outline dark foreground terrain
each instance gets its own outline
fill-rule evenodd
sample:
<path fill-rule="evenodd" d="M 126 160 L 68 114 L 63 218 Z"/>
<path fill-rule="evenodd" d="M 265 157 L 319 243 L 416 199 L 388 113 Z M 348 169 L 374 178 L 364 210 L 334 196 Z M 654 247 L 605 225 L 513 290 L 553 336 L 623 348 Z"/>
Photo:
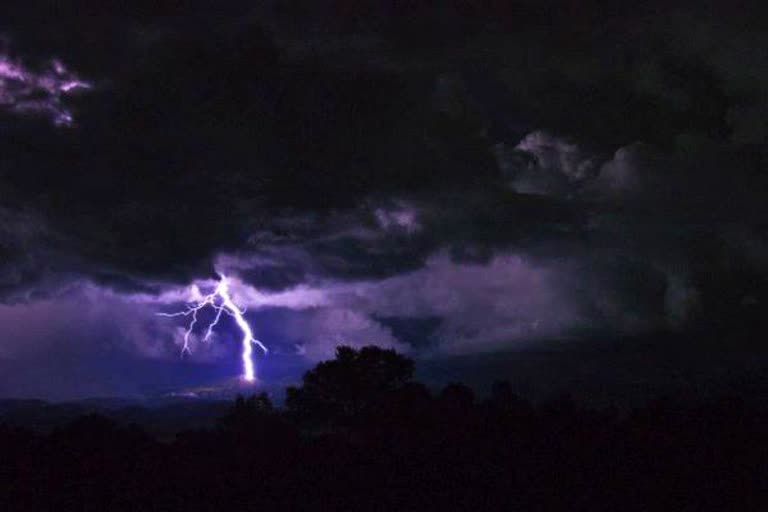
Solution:
<path fill-rule="evenodd" d="M 212 427 L 179 432 L 173 440 L 159 440 L 136 425 L 125 425 L 101 415 L 83 416 L 43 434 L 11 425 L 0 426 L 0 497 L 3 510 L 101 510 L 453 510 L 760 510 L 767 504 L 768 413 L 751 402 L 730 396 L 696 405 L 660 399 L 628 412 L 584 409 L 566 397 L 536 406 L 515 396 L 509 383 L 497 382 L 489 399 L 477 402 L 471 389 L 460 384 L 449 385 L 436 395 L 412 380 L 413 362 L 393 352 L 370 347 L 359 350 L 340 348 L 336 360 L 324 362 L 304 376 L 302 387 L 288 389 L 285 408 L 275 409 L 264 394 L 236 400 Z"/>

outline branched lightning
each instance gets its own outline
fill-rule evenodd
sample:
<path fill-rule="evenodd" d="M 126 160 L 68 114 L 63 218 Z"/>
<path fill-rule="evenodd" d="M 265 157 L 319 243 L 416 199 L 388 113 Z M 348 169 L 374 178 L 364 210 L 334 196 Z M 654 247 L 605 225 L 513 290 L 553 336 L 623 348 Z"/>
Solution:
<path fill-rule="evenodd" d="M 264 352 L 268 352 L 266 346 L 254 336 L 250 326 L 244 317 L 245 309 L 238 308 L 233 301 L 229 292 L 229 285 L 226 276 L 220 274 L 220 280 L 215 290 L 198 301 L 188 305 L 186 310 L 173 313 L 157 313 L 158 315 L 168 317 L 177 317 L 182 316 L 191 318 L 184 335 L 182 349 L 182 355 L 191 353 L 190 346 L 190 338 L 198 321 L 198 311 L 210 306 L 216 313 L 212 321 L 208 324 L 203 341 L 208 341 L 212 335 L 214 327 L 219 323 L 223 312 L 233 318 L 243 334 L 242 347 L 243 378 L 248 381 L 255 381 L 255 372 L 252 355 L 252 344 L 259 346 Z"/>

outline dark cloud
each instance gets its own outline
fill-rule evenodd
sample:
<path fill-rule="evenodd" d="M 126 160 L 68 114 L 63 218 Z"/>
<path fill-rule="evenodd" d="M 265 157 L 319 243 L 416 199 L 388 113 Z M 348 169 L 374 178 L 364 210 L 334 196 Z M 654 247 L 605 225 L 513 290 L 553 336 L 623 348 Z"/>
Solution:
<path fill-rule="evenodd" d="M 362 343 L 363 338 L 404 349 L 453 351 L 494 350 L 516 341 L 597 332 L 638 332 L 659 329 L 687 329 L 704 321 L 721 326 L 754 319 L 767 300 L 765 125 L 766 64 L 754 50 L 763 41 L 759 24 L 728 8 L 701 17 L 695 7 L 679 4 L 662 17 L 654 4 L 627 10 L 534 2 L 441 8 L 381 2 L 302 2 L 140 3 L 127 8 L 109 4 L 42 6 L 38 1 L 14 5 L 0 28 L 13 52 L 25 79 L 0 77 L 0 106 L 10 106 L 0 119 L 0 293 L 5 302 L 53 297 L 73 283 L 90 282 L 123 295 L 156 297 L 224 269 L 271 297 L 305 286 L 324 299 L 317 304 L 279 295 L 291 327 L 269 327 L 275 336 L 315 358 L 330 351 L 335 342 Z M 76 76 L 94 85 L 87 94 L 65 98 L 60 87 Z M 146 310 L 124 326 L 141 340 Z M 71 127 L 55 127 L 57 114 L 75 116 Z M 32 116 L 21 104 L 45 105 Z"/>

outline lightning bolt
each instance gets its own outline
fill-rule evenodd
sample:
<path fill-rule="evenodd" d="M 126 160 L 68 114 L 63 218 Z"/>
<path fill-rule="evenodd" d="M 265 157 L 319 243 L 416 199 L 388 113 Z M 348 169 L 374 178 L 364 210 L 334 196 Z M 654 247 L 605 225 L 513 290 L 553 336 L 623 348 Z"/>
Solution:
<path fill-rule="evenodd" d="M 233 301 L 229 292 L 229 284 L 225 275 L 219 274 L 220 280 L 214 291 L 196 302 L 187 305 L 187 310 L 173 313 L 157 313 L 157 315 L 167 317 L 192 317 L 185 331 L 181 354 L 190 354 L 190 338 L 198 320 L 198 311 L 210 306 L 216 313 L 212 321 L 208 324 L 203 341 L 208 341 L 212 335 L 214 327 L 220 322 L 223 312 L 232 317 L 242 332 L 243 336 L 241 342 L 242 350 L 241 355 L 243 367 L 243 378 L 247 381 L 252 382 L 256 379 L 252 353 L 252 344 L 258 346 L 267 354 L 268 350 L 263 343 L 254 337 L 252 329 L 244 317 L 245 309 L 239 309 Z"/>

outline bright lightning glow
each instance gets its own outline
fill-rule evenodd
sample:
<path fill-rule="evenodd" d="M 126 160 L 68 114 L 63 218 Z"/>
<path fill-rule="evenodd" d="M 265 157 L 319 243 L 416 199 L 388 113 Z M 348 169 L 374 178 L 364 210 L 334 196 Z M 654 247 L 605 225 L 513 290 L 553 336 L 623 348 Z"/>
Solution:
<path fill-rule="evenodd" d="M 92 89 L 94 85 L 81 79 L 67 68 L 61 61 L 54 59 L 41 70 L 33 70 L 27 67 L 19 59 L 14 59 L 0 50 L 0 110 L 7 110 L 16 114 L 32 114 L 47 117 L 57 126 L 70 126 L 74 124 L 73 112 L 66 106 L 66 98 L 78 91 Z"/>
<path fill-rule="evenodd" d="M 197 313 L 202 309 L 209 306 L 215 310 L 216 314 L 213 320 L 208 324 L 203 341 L 208 341 L 212 335 L 213 329 L 218 323 L 223 312 L 230 315 L 243 333 L 242 346 L 243 379 L 251 382 L 255 380 L 255 370 L 252 355 L 252 344 L 257 344 L 266 354 L 267 348 L 254 336 L 250 326 L 243 316 L 245 312 L 236 306 L 229 293 L 229 285 L 226 276 L 220 274 L 220 280 L 215 290 L 194 303 L 187 306 L 185 311 L 173 313 L 158 313 L 158 315 L 168 317 L 191 316 L 191 320 L 186 329 L 181 353 L 191 353 L 189 343 L 194 328 L 198 320 Z"/>

